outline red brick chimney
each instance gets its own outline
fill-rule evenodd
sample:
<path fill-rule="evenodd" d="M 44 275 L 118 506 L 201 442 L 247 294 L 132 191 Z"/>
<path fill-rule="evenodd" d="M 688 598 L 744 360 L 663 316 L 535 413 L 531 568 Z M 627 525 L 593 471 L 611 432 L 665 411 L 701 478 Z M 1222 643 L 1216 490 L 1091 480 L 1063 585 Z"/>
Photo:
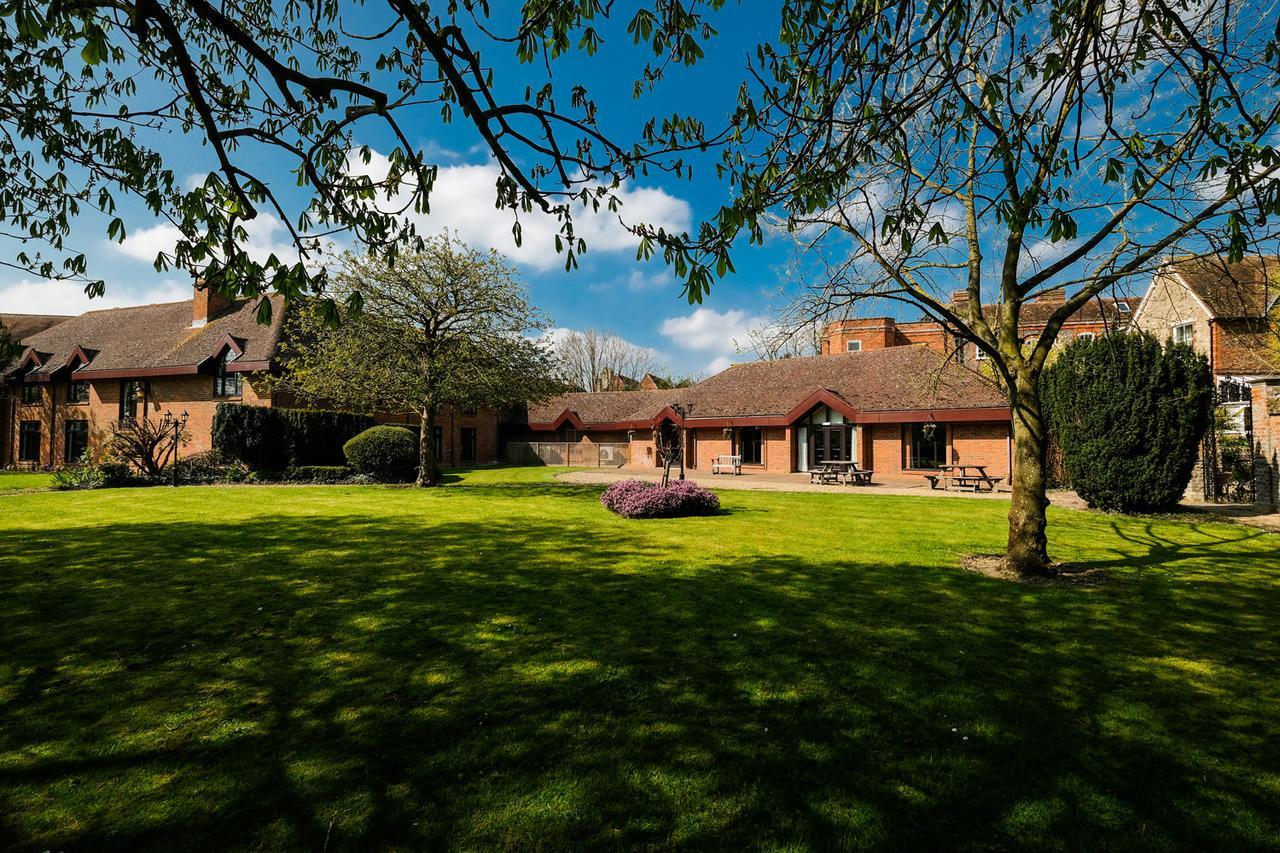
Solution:
<path fill-rule="evenodd" d="M 192 328 L 201 327 L 227 310 L 233 303 L 215 289 L 207 285 L 203 279 L 197 279 L 194 286 Z"/>
<path fill-rule="evenodd" d="M 951 304 L 954 306 L 964 306 L 968 304 L 969 300 L 968 289 L 960 289 L 958 290 L 953 290 L 951 294 Z"/>
<path fill-rule="evenodd" d="M 1058 288 L 1053 290 L 1041 293 L 1034 301 L 1040 304 L 1060 305 L 1065 303 L 1066 299 L 1065 289 Z"/>

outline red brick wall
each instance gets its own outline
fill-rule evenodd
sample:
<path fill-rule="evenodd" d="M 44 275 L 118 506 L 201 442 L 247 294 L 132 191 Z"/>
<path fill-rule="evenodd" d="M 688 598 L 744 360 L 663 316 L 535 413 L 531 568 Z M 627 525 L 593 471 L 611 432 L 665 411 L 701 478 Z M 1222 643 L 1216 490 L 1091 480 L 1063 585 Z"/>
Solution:
<path fill-rule="evenodd" d="M 1010 426 L 1004 422 L 938 424 L 945 430 L 950 459 L 953 464 L 986 465 L 989 475 L 1007 478 L 1009 474 L 1009 448 Z M 863 425 L 861 459 L 862 465 L 875 471 L 877 478 L 908 478 L 924 473 L 905 469 L 907 435 L 902 424 Z"/>
<path fill-rule="evenodd" d="M 57 467 L 75 460 L 65 460 L 65 422 L 72 419 L 88 420 L 89 448 L 92 457 L 99 458 L 104 444 L 110 435 L 111 424 L 119 419 L 121 379 L 89 381 L 89 402 L 73 404 L 67 402 L 69 382 L 42 383 L 42 403 L 38 406 L 18 406 L 13 421 L 8 459 L 16 462 L 18 450 L 18 423 L 25 420 L 41 420 L 41 457 L 39 465 L 43 467 Z M 183 445 L 181 452 L 183 456 L 210 450 L 212 420 L 218 401 L 240 402 L 250 405 L 271 405 L 270 393 L 263 388 L 261 380 L 248 375 L 244 377 L 241 398 L 213 398 L 214 379 L 211 375 L 194 376 L 163 377 L 147 380 L 145 402 L 139 404 L 139 413 L 154 419 L 162 418 L 166 410 L 178 416 L 187 411 L 189 442 Z M 12 386 L 12 392 L 20 396 L 21 388 Z"/>
<path fill-rule="evenodd" d="M 498 418 L 496 411 L 488 409 L 480 409 L 470 414 L 446 410 L 437 416 L 436 426 L 440 427 L 441 443 L 438 453 L 442 465 L 451 467 L 468 465 L 493 464 L 499 461 Z M 416 430 L 421 419 L 415 414 L 391 414 L 379 413 L 374 416 L 378 423 L 404 425 Z M 462 428 L 476 429 L 475 461 L 464 461 L 461 458 Z"/>

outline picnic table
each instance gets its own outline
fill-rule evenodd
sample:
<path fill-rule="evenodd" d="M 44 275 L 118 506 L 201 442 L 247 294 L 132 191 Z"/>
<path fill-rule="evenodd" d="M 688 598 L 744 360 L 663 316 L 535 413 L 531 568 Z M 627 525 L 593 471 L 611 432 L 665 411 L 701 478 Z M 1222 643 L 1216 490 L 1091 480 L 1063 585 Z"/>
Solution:
<path fill-rule="evenodd" d="M 847 485 L 870 485 L 873 471 L 860 468 L 856 462 L 847 460 L 832 460 L 816 464 L 810 470 L 811 482 L 827 484 L 843 482 Z"/>
<path fill-rule="evenodd" d="M 991 476 L 987 473 L 985 465 L 944 465 L 937 468 L 938 474 L 926 475 L 932 489 L 942 488 L 946 490 L 954 489 L 976 493 L 980 491 L 995 491 L 996 485 L 1004 478 Z"/>

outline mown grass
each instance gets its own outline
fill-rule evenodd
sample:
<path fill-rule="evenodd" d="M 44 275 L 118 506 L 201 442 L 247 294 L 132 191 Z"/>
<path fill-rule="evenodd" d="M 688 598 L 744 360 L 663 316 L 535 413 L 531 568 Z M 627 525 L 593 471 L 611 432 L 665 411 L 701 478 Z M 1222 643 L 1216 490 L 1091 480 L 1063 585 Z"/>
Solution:
<path fill-rule="evenodd" d="M 722 516 L 630 523 L 602 510 L 596 489 L 547 483 L 545 468 L 470 473 L 435 491 L 374 487 L 219 487 L 9 495 L 0 540 L 0 845 L 24 849 L 348 849 L 653 847 L 954 849 L 1263 848 L 1280 844 L 1280 536 L 1228 525 L 1053 511 L 1054 556 L 1105 570 L 1108 581 L 1094 588 L 1015 585 L 956 569 L 961 555 L 999 550 L 1005 505 L 997 501 L 722 491 Z"/>
<path fill-rule="evenodd" d="M 51 486 L 53 481 L 53 475 L 47 472 L 7 471 L 0 471 L 0 493 L 17 490 L 38 489 L 45 489 Z"/>

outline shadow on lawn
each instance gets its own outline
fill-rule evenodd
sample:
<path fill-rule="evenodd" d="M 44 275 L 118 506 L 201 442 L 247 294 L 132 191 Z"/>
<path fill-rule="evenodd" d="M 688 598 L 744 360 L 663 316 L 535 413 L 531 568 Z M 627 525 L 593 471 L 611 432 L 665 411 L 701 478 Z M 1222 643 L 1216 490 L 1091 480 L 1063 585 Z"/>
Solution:
<path fill-rule="evenodd" d="M 1093 847 L 1252 847 L 1276 840 L 1279 801 L 1261 778 L 1280 764 L 1274 692 L 1259 692 L 1275 675 L 1280 586 L 1263 572 L 1280 554 L 1233 538 L 1190 546 L 1160 540 L 1154 525 L 1130 540 L 1158 570 L 1097 590 L 1034 590 L 929 567 L 758 556 L 725 566 L 658 547 L 638 528 L 602 531 L 580 520 L 462 523 L 352 516 L 318 518 L 268 517 L 238 525 L 141 523 L 101 527 L 74 538 L 43 531 L 0 532 L 0 551 L 31 556 L 0 574 L 0 628 L 8 671 L 0 682 L 0 805 L 17 848 L 260 847 L 270 848 L 692 846 Z M 1230 583 L 1173 578 L 1167 563 L 1232 556 L 1238 568 Z"/>

